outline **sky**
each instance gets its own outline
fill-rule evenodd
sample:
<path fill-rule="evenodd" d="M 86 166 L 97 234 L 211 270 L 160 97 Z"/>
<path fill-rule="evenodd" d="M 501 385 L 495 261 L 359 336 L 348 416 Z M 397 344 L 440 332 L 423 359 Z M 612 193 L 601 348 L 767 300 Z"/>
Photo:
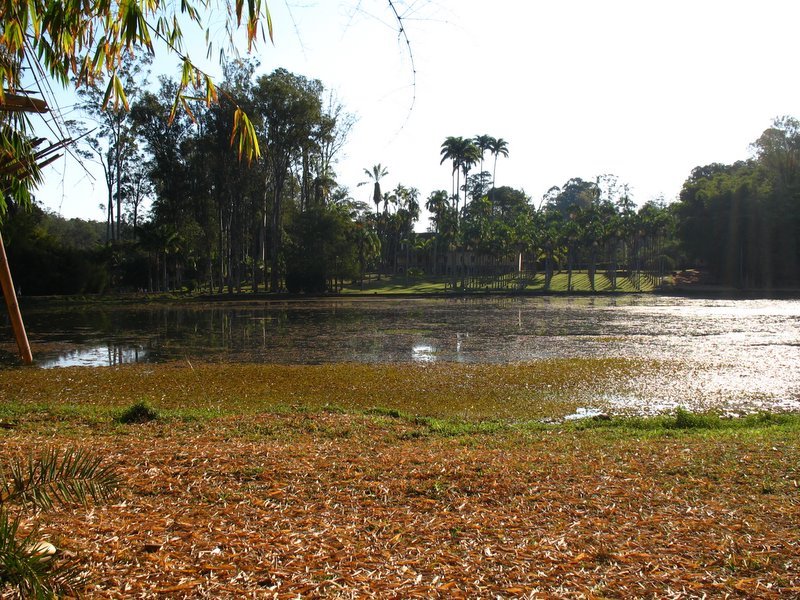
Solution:
<path fill-rule="evenodd" d="M 336 168 L 339 183 L 348 187 L 354 198 L 370 202 L 371 186 L 356 186 L 366 179 L 364 169 L 379 163 L 389 169 L 381 187 L 387 191 L 399 184 L 419 189 L 423 201 L 433 190 L 451 188 L 451 165 L 440 165 L 440 147 L 446 137 L 487 134 L 508 141 L 509 157 L 497 160 L 497 184 L 524 190 L 537 206 L 546 191 L 575 177 L 591 180 L 608 173 L 629 185 L 637 204 L 659 198 L 674 202 L 693 167 L 716 162 L 729 163 L 750 157 L 750 146 L 778 115 L 800 116 L 800 80 L 797 76 L 796 26 L 800 19 L 800 2 L 777 0 L 744 1 L 542 0 L 395 0 L 409 44 L 400 33 L 388 0 L 269 1 L 275 40 L 258 45 L 259 74 L 280 67 L 322 81 L 357 119 Z M 103 220 L 104 183 L 95 165 L 84 169 L 68 156 L 47 169 L 45 183 L 36 196 L 48 208 L 65 216 Z M 159 50 L 156 70 L 178 76 L 175 57 Z M 197 61 L 212 74 L 219 74 L 218 64 Z M 60 94 L 65 114 L 75 100 Z M 193 59 L 204 58 L 205 48 L 190 49 Z M 86 171 L 96 173 L 94 184 Z M 488 155 L 485 170 L 492 170 Z"/>

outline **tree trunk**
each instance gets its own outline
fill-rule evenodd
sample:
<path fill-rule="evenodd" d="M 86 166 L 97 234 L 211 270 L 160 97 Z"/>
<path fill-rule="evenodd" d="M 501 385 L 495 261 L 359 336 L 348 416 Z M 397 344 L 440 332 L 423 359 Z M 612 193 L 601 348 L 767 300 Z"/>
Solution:
<path fill-rule="evenodd" d="M 609 278 L 611 282 L 612 290 L 616 290 L 617 286 L 617 281 L 616 283 L 618 266 L 617 259 L 617 243 L 615 240 L 612 245 L 612 250 L 610 276 Z"/>
<path fill-rule="evenodd" d="M 260 257 L 262 269 L 262 273 L 265 291 L 267 291 L 267 241 L 268 211 L 268 202 L 267 193 L 266 189 L 264 193 L 263 212 L 260 225 L 259 237 L 260 235 L 261 252 Z"/>
<path fill-rule="evenodd" d="M 271 222 L 271 259 L 270 290 L 273 292 L 279 292 L 279 282 L 280 284 L 279 273 L 280 227 L 280 193 L 276 190 L 274 197 L 273 208 Z"/>
<path fill-rule="evenodd" d="M 33 359 L 32 354 L 19 307 L 9 265 L 7 259 L 1 234 L 0 236 L 0 286 L 5 297 L 6 304 L 13 331 L 21 358 L 24 364 L 28 365 L 33 363 Z"/>
<path fill-rule="evenodd" d="M 121 185 L 120 187 L 121 179 L 121 163 L 119 155 L 119 148 L 116 153 L 116 163 L 115 167 L 116 173 L 116 211 L 117 209 L 116 221 L 117 225 L 116 230 L 116 237 L 117 241 L 121 241 Z"/>
<path fill-rule="evenodd" d="M 573 251 L 572 246 L 569 246 L 568 249 L 567 263 L 568 273 L 568 279 L 567 292 L 572 292 L 572 285 L 573 263 Z"/>
<path fill-rule="evenodd" d="M 163 290 L 168 293 L 169 290 L 168 280 L 167 259 L 167 255 L 165 251 L 162 265 L 163 271 Z"/>
<path fill-rule="evenodd" d="M 438 253 L 438 244 L 439 240 L 438 227 L 433 242 L 433 262 L 431 271 L 433 277 L 437 277 L 438 263 L 437 265 Z"/>
<path fill-rule="evenodd" d="M 115 239 L 114 230 L 114 216 L 113 193 L 111 184 L 109 184 L 107 192 L 107 201 L 108 205 L 107 214 L 107 221 L 106 242 L 109 243 Z"/>
<path fill-rule="evenodd" d="M 552 277 L 553 274 L 552 253 L 551 249 L 546 249 L 545 264 L 545 280 L 544 289 L 549 291 Z"/>
<path fill-rule="evenodd" d="M 225 262 L 225 246 L 224 223 L 222 211 L 220 207 L 219 214 L 219 282 L 218 293 L 222 294 L 224 290 Z"/>

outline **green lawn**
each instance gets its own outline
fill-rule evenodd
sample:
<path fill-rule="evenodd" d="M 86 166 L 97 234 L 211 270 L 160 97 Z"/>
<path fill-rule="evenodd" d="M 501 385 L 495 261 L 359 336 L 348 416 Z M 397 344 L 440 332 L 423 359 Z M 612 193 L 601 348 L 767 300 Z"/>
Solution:
<path fill-rule="evenodd" d="M 453 293 L 452 279 L 447 277 L 406 277 L 402 275 L 382 275 L 379 281 L 373 274 L 369 281 L 365 281 L 362 289 L 358 282 L 347 285 L 342 290 L 342 294 L 378 294 L 382 295 L 448 293 Z M 595 293 L 625 293 L 652 292 L 657 288 L 655 278 L 645 276 L 640 277 L 638 290 L 634 278 L 618 277 L 616 290 L 612 288 L 611 280 L 604 274 L 598 273 L 595 278 Z M 486 291 L 500 293 L 510 292 L 533 293 L 545 293 L 545 275 L 539 272 L 533 279 L 495 289 L 490 278 L 485 279 Z M 574 271 L 572 277 L 572 287 L 571 292 L 576 293 L 592 293 L 592 291 L 587 271 Z M 549 291 L 555 293 L 568 293 L 568 276 L 565 271 L 552 275 Z M 457 282 L 456 292 L 461 292 Z"/>

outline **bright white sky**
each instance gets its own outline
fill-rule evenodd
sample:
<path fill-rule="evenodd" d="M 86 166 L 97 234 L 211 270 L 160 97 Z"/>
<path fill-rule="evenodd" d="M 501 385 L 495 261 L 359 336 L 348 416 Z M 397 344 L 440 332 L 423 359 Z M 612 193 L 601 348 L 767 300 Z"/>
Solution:
<path fill-rule="evenodd" d="M 638 204 L 660 196 L 673 201 L 693 167 L 714 162 L 729 163 L 749 156 L 749 146 L 778 114 L 800 115 L 800 85 L 796 29 L 800 19 L 800 3 L 795 0 L 673 0 L 669 2 L 630 0 L 426 0 L 399 2 L 416 67 L 415 87 L 408 52 L 386 0 L 270 1 L 276 45 L 262 44 L 259 49 L 262 73 L 278 67 L 321 80 L 359 118 L 337 167 L 338 180 L 357 198 L 369 202 L 371 187 L 356 187 L 366 169 L 379 162 L 390 170 L 381 187 L 388 191 L 400 183 L 420 189 L 423 201 L 433 189 L 450 189 L 451 166 L 440 164 L 440 145 L 447 136 L 493 135 L 509 141 L 509 158 L 497 161 L 497 184 L 523 189 L 538 204 L 545 191 L 574 177 L 591 178 L 611 172 L 630 185 Z M 46 186 L 37 194 L 47 207 L 70 217 L 105 219 L 98 206 L 105 196 L 101 177 L 92 185 L 81 169 L 68 159 L 48 168 Z M 159 52 L 160 68 L 169 72 L 173 57 Z M 492 170 L 489 154 L 484 169 Z"/>

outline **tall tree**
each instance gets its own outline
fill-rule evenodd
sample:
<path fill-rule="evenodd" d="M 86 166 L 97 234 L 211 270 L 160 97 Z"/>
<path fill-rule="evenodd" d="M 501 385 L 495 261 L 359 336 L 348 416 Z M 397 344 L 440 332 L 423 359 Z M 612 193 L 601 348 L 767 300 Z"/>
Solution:
<path fill-rule="evenodd" d="M 256 110 L 263 120 L 265 137 L 269 151 L 266 155 L 266 162 L 269 173 L 269 184 L 272 190 L 270 233 L 271 237 L 271 255 L 270 284 L 272 292 L 280 288 L 280 259 L 282 228 L 282 212 L 285 186 L 293 160 L 302 159 L 304 149 L 314 138 L 319 127 L 322 114 L 321 94 L 323 90 L 321 82 L 288 72 L 284 69 L 277 69 L 272 74 L 258 78 L 255 93 Z"/>
<path fill-rule="evenodd" d="M 442 245 L 443 238 L 448 238 L 447 229 L 448 220 L 447 213 L 449 206 L 446 190 L 438 190 L 431 193 L 426 201 L 425 207 L 431 215 L 431 222 L 433 226 L 434 239 L 433 246 L 433 276 L 438 275 L 438 254 L 440 246 L 448 249 L 449 244 Z"/>
<path fill-rule="evenodd" d="M 132 228 L 133 237 L 135 240 L 142 213 L 142 208 L 145 201 L 150 195 L 152 191 L 152 187 L 149 175 L 149 167 L 143 153 L 139 152 L 133 159 L 131 168 L 123 175 L 123 185 L 125 190 L 123 196 L 128 209 L 128 218 Z"/>
<path fill-rule="evenodd" d="M 493 139 L 488 149 L 494 157 L 494 163 L 492 177 L 492 187 L 496 187 L 496 169 L 498 156 L 508 157 L 509 153 L 508 146 L 508 142 L 502 138 Z"/>
<path fill-rule="evenodd" d="M 495 138 L 487 134 L 474 136 L 473 141 L 477 147 L 480 153 L 480 172 L 483 173 L 483 164 L 485 153 L 488 149 L 489 150 L 496 141 Z"/>
<path fill-rule="evenodd" d="M 477 146 L 470 140 L 464 147 L 462 152 L 460 161 L 461 167 L 464 177 L 464 207 L 466 208 L 468 200 L 468 187 L 467 185 L 469 173 L 472 168 L 478 161 L 480 157 L 480 152 Z"/>
<path fill-rule="evenodd" d="M 774 119 L 772 126 L 766 130 L 762 134 L 752 145 L 758 160 L 773 176 L 774 181 L 780 186 L 782 192 L 793 191 L 792 188 L 797 187 L 800 176 L 800 121 L 790 116 L 784 116 Z"/>
<path fill-rule="evenodd" d="M 154 267 L 156 274 L 153 280 L 159 283 L 157 287 L 164 290 L 178 286 L 181 256 L 179 250 L 185 248 L 180 242 L 187 238 L 180 232 L 192 218 L 188 182 L 187 159 L 185 146 L 192 134 L 190 118 L 182 114 L 170 120 L 171 102 L 176 82 L 162 76 L 158 93 L 147 92 L 132 108 L 131 113 L 138 134 L 151 158 L 147 163 L 148 175 L 152 183 L 154 198 L 151 212 L 152 226 L 147 229 L 147 243 L 155 255 L 157 263 Z M 172 285 L 170 285 L 170 265 L 173 270 Z"/>
<path fill-rule="evenodd" d="M 479 159 L 480 152 L 471 139 L 465 138 L 458 136 L 448 136 L 442 144 L 440 151 L 441 158 L 440 165 L 449 159 L 452 163 L 454 180 L 453 191 L 452 195 L 457 217 L 459 212 L 459 193 L 461 189 L 460 177 L 463 172 L 466 185 L 466 178 L 470 170 Z M 467 193 L 466 186 L 465 186 L 465 205 Z"/>
<path fill-rule="evenodd" d="M 316 150 L 313 167 L 315 171 L 314 186 L 314 199 L 317 204 L 326 202 L 330 194 L 336 187 L 334 167 L 337 157 L 343 149 L 350 132 L 357 119 L 354 115 L 346 111 L 344 106 L 337 98 L 331 89 L 324 98 L 320 125 L 317 132 Z"/>
<path fill-rule="evenodd" d="M 368 181 L 360 182 L 356 185 L 361 186 L 373 182 L 373 189 L 372 200 L 376 207 L 376 215 L 378 215 L 380 211 L 380 204 L 383 198 L 381 193 L 380 180 L 389 173 L 387 168 L 379 163 L 369 169 L 365 168 L 364 172 L 369 179 Z"/>
<path fill-rule="evenodd" d="M 90 121 L 95 127 L 87 139 L 92 150 L 97 156 L 103 168 L 107 190 L 106 208 L 108 227 L 108 240 L 120 241 L 122 231 L 122 209 L 125 186 L 123 180 L 133 166 L 138 150 L 134 129 L 134 123 L 127 106 L 118 105 L 103 107 L 104 90 L 100 86 L 100 81 L 79 90 L 81 101 L 79 108 L 86 113 Z M 126 90 L 126 95 L 129 102 L 136 100 L 146 85 L 151 57 L 144 54 L 141 58 L 127 56 L 118 69 L 117 76 Z"/>
<path fill-rule="evenodd" d="M 571 214 L 575 214 L 578 209 L 583 209 L 587 208 L 597 201 L 600 195 L 600 189 L 596 183 L 576 177 L 569 180 L 560 188 L 551 188 L 551 192 L 557 190 L 557 193 L 553 194 L 549 193 L 548 201 L 550 208 L 559 211 L 563 217 L 567 217 Z"/>
<path fill-rule="evenodd" d="M 464 137 L 448 136 L 442 144 L 440 150 L 440 165 L 449 160 L 452 164 L 452 170 L 451 174 L 452 182 L 452 187 L 451 198 L 457 199 L 457 191 L 460 187 L 460 159 L 461 149 L 465 142 Z M 459 182 L 457 185 L 457 178 Z"/>

